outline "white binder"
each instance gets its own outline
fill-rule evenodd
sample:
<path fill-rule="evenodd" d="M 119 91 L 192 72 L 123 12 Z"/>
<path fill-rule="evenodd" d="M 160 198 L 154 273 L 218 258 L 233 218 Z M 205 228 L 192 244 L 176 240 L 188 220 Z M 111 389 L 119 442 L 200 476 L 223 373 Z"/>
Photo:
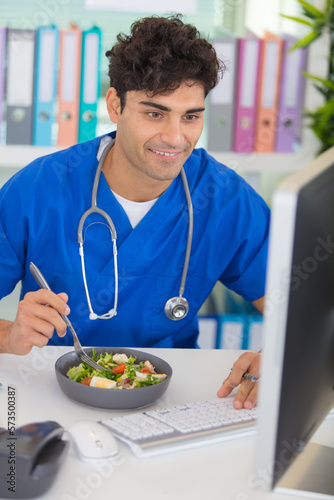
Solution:
<path fill-rule="evenodd" d="M 199 335 L 197 341 L 199 348 L 206 349 L 215 349 L 217 344 L 217 334 L 218 322 L 217 317 L 209 316 L 199 316 Z"/>
<path fill-rule="evenodd" d="M 245 318 L 245 315 L 233 314 L 224 314 L 222 317 L 218 346 L 219 348 L 237 350 L 244 349 L 247 342 L 247 326 Z"/>
<path fill-rule="evenodd" d="M 248 345 L 248 349 L 254 351 L 258 351 L 263 348 L 264 339 L 263 336 L 263 320 L 262 316 L 255 315 L 254 318 L 250 316 L 249 321 L 249 333 L 248 331 L 249 338 Z"/>
<path fill-rule="evenodd" d="M 211 92 L 209 98 L 208 150 L 213 152 L 224 151 L 232 151 L 233 147 L 234 112 L 235 104 L 237 65 L 237 39 L 233 37 L 221 37 L 213 40 L 213 45 L 216 51 L 218 58 L 225 62 L 227 67 L 222 79 Z"/>
<path fill-rule="evenodd" d="M 27 145 L 32 144 L 33 118 L 34 69 L 36 30 L 26 30 L 8 29 L 8 56 L 7 79 L 7 144 L 22 144 Z"/>

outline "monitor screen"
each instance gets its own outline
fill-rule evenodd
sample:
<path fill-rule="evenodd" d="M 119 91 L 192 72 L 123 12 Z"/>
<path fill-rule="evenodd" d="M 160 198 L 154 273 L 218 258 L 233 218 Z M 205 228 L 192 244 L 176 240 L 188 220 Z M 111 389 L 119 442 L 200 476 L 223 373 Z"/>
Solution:
<path fill-rule="evenodd" d="M 313 491 L 334 497 L 334 448 L 324 446 L 315 450 L 309 440 L 334 405 L 334 147 L 321 155 L 300 171 L 288 177 L 276 190 L 273 197 L 266 288 L 266 301 L 264 319 L 264 346 L 261 364 L 261 376 L 259 392 L 259 415 L 255 474 L 262 478 L 268 488 L 281 487 L 286 480 L 288 488 Z M 292 467 L 296 468 L 291 479 L 286 479 Z M 321 457 L 328 471 L 322 470 Z M 317 463 L 311 466 L 311 454 Z"/>

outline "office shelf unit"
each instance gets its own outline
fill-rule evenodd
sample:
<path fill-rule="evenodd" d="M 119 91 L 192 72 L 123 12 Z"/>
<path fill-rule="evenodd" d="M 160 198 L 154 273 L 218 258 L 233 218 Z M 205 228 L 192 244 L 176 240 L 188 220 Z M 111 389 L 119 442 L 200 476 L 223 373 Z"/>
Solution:
<path fill-rule="evenodd" d="M 311 158 L 314 157 L 314 149 L 305 148 L 302 152 L 285 154 L 283 153 L 253 153 L 241 154 L 230 152 L 210 152 L 217 160 L 240 173 L 280 173 L 285 174 L 296 171 L 306 165 Z M 0 146 L 0 169 L 18 169 L 23 167 L 35 159 L 42 156 L 50 154 L 58 150 L 56 147 L 18 146 L 5 146 Z"/>

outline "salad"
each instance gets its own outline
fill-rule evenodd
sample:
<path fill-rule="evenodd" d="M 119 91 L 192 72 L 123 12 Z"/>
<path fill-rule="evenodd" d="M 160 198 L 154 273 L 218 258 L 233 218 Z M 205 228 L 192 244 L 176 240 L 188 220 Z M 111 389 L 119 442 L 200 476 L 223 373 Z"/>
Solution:
<path fill-rule="evenodd" d="M 112 352 L 97 355 L 95 350 L 93 349 L 92 359 L 108 370 L 104 371 L 96 370 L 83 362 L 76 366 L 70 368 L 67 373 L 67 377 L 82 384 L 94 387 L 109 389 L 132 389 L 154 385 L 167 378 L 167 374 L 157 374 L 154 367 L 149 360 L 136 363 L 136 357 L 118 353 L 113 354 Z"/>

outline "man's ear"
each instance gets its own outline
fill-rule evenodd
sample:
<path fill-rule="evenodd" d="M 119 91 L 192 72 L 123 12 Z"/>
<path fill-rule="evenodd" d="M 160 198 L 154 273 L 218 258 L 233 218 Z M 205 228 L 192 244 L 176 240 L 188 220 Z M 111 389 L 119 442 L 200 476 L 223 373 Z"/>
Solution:
<path fill-rule="evenodd" d="M 114 87 L 110 87 L 107 93 L 106 97 L 106 101 L 108 113 L 110 118 L 113 123 L 118 123 L 121 112 L 121 107 L 120 98 L 119 98 L 116 90 Z"/>

